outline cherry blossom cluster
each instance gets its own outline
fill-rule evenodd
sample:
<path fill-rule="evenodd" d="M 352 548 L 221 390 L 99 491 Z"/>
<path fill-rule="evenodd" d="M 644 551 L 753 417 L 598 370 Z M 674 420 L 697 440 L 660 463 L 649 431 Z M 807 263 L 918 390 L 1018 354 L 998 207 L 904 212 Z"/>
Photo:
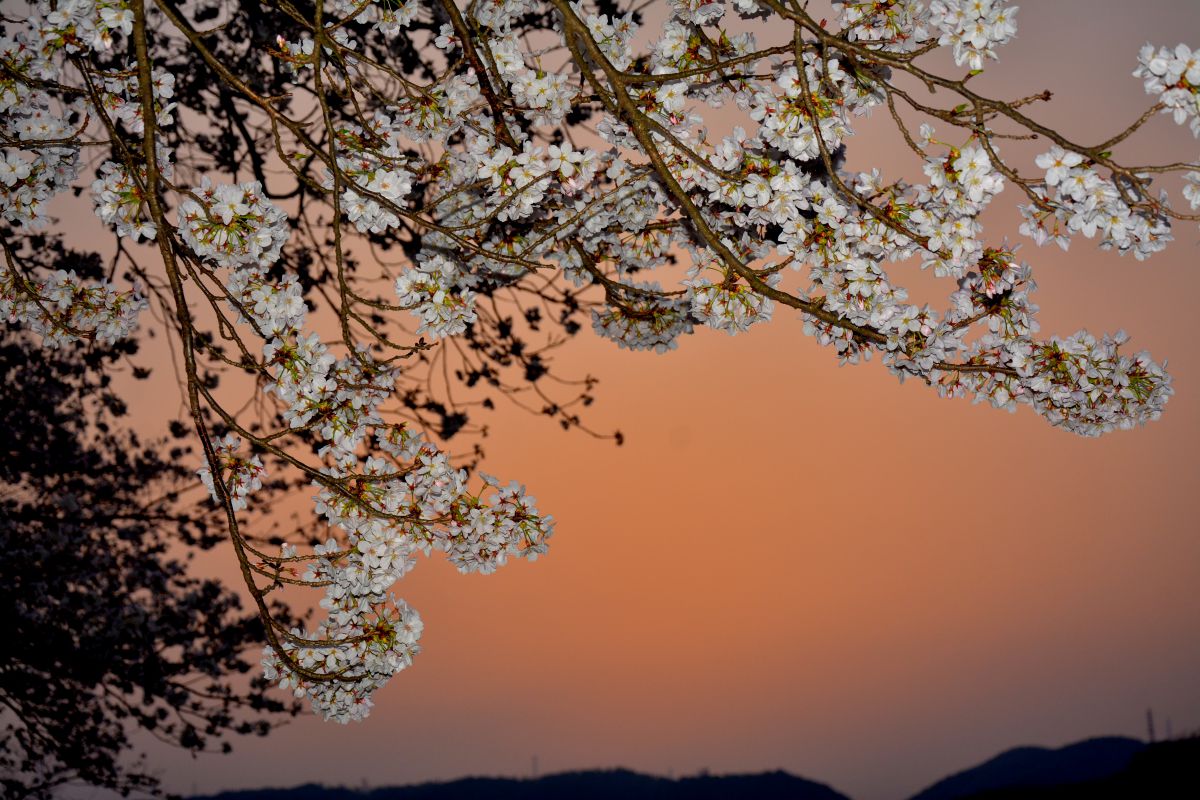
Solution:
<path fill-rule="evenodd" d="M 391 394 L 395 380 L 396 368 L 374 361 L 362 348 L 338 360 L 315 334 L 301 331 L 269 339 L 264 346 L 264 360 L 272 379 L 267 383 L 266 390 L 277 396 L 285 407 L 281 417 L 292 429 L 303 428 L 314 431 L 325 444 L 319 451 L 339 464 L 351 460 L 372 426 L 382 422 L 376 410 Z"/>
<path fill-rule="evenodd" d="M 73 53 L 86 49 L 104 51 L 112 49 L 114 42 L 114 33 L 130 34 L 133 22 L 133 14 L 126 2 L 113 2 L 109 0 L 64 0 L 56 3 L 43 2 L 36 4 L 34 15 L 30 20 L 30 28 L 36 32 L 36 39 L 43 54 L 48 56 L 60 50 Z"/>
<path fill-rule="evenodd" d="M 412 174 L 406 169 L 409 159 L 403 153 L 403 126 L 382 113 L 375 113 L 367 130 L 351 124 L 344 125 L 337 132 L 340 147 L 338 161 L 340 175 L 374 195 L 378 195 L 383 202 L 399 203 L 413 190 Z M 347 188 L 342 191 L 341 201 L 344 212 L 359 232 L 381 232 L 399 224 L 399 218 L 370 197 L 365 197 L 352 189 Z"/>
<path fill-rule="evenodd" d="M 140 312 L 148 307 L 148 301 L 135 289 L 119 291 L 107 280 L 93 282 L 80 279 L 74 271 L 55 270 L 36 282 L 4 265 L 0 265 L 0 316 L 11 322 L 24 324 L 32 331 L 41 335 L 45 346 L 56 347 L 84 338 L 111 344 L 130 335 L 136 327 Z"/>
<path fill-rule="evenodd" d="M 1163 113 L 1171 114 L 1176 124 L 1181 125 L 1187 123 L 1195 136 L 1200 137 L 1200 50 L 1194 50 L 1182 43 L 1172 50 L 1162 46 L 1157 49 L 1148 44 L 1140 50 L 1134 76 L 1143 78 L 1146 93 L 1157 97 L 1163 108 Z"/>
<path fill-rule="evenodd" d="M 6 143 L 0 157 L 0 219 L 26 230 L 44 229 L 53 220 L 48 209 L 53 199 L 73 187 L 81 172 L 81 147 L 74 141 L 86 129 L 89 117 L 131 107 L 121 95 L 136 90 L 136 78 L 106 75 L 98 82 L 103 108 L 91 109 L 81 97 L 65 98 L 49 90 L 62 76 L 66 56 L 111 49 L 115 35 L 128 35 L 133 17 L 126 3 L 67 0 L 67 2 L 35 2 L 23 26 L 0 37 L 0 138 Z M 136 288 L 119 290 L 106 281 L 81 281 L 73 271 L 58 269 L 42 277 L 20 272 L 11 256 L 0 269 L 0 304 L 9 320 L 25 322 L 52 347 L 85 338 L 111 343 L 133 333 L 139 312 L 148 305 Z M 152 236 L 154 229 L 141 212 L 138 187 L 117 164 L 106 163 L 92 187 L 98 215 L 125 236 Z M 155 72 L 157 90 L 169 98 L 175 78 L 161 70 Z M 170 122 L 170 106 L 163 105 L 163 124 Z M 125 114 L 126 122 L 138 115 Z M 170 156 L 160 151 L 164 163 Z"/>
<path fill-rule="evenodd" d="M 0 37 L 0 62 L 4 70 L 0 78 L 0 137 L 6 144 L 0 160 L 0 220 L 29 229 L 45 228 L 50 220 L 47 207 L 53 198 L 69 188 L 79 176 L 80 148 L 66 144 L 80 131 L 78 122 L 86 116 L 85 104 L 79 100 L 65 101 L 38 87 L 44 82 L 56 80 L 61 70 L 58 60 L 43 54 L 55 52 L 49 45 L 41 46 L 48 35 L 46 18 L 35 14 L 27 28 L 10 37 Z M 42 10 L 54 17 L 47 4 Z"/>
<path fill-rule="evenodd" d="M 397 34 L 412 23 L 421 8 L 421 0 L 399 0 L 383 3 L 363 3 L 350 0 L 335 0 L 329 4 L 330 13 L 338 19 L 352 19 L 357 23 L 367 26 L 389 37 Z"/>
<path fill-rule="evenodd" d="M 1052 240 L 1065 248 L 1069 242 L 1069 234 L 1081 233 L 1089 239 L 1099 236 L 1101 249 L 1116 249 L 1122 253 L 1132 252 L 1137 259 L 1142 260 L 1165 248 L 1173 237 L 1168 219 L 1161 213 L 1131 206 L 1126 198 L 1133 189 L 1119 185 L 1115 180 L 1102 177 L 1092 165 L 1085 163 L 1085 156 L 1055 147 L 1035 160 L 1037 165 L 1046 170 L 1045 183 L 1040 192 L 1043 210 L 1037 204 L 1021 207 L 1025 220 L 1020 230 L 1040 245 Z"/>
<path fill-rule="evenodd" d="M 267 270 L 254 266 L 232 271 L 227 283 L 227 288 L 233 299 L 233 309 L 242 320 L 251 320 L 258 331 L 273 337 L 280 337 L 300 330 L 305 323 L 306 309 L 300 285 L 296 277 L 286 273 L 274 278 Z"/>
<path fill-rule="evenodd" d="M 130 69 L 118 73 L 105 75 L 103 83 L 103 101 L 101 109 L 113 123 L 120 123 L 132 133 L 141 133 L 144 129 L 143 109 L 139 93 L 139 79 L 131 64 Z M 156 68 L 152 73 L 151 82 L 156 125 L 164 128 L 173 124 L 176 104 L 170 100 L 174 95 L 175 77 L 172 73 Z"/>
<path fill-rule="evenodd" d="M 288 215 L 263 196 L 261 184 L 255 182 L 233 185 L 225 184 L 215 185 L 205 176 L 200 187 L 194 188 L 179 205 L 179 233 L 194 253 L 225 267 L 245 265 L 269 265 L 278 259 L 281 248 L 288 238 Z"/>
<path fill-rule="evenodd" d="M 709 252 L 693 254 L 693 265 L 684 284 L 688 287 L 691 304 L 691 316 L 697 323 L 733 334 L 746 331 L 752 324 L 771 320 L 775 302 L 735 276 L 726 276 L 720 265 L 720 261 Z M 773 288 L 779 284 L 781 278 L 779 273 L 768 266 L 763 271 L 765 284 Z"/>
<path fill-rule="evenodd" d="M 693 332 L 694 323 L 690 300 L 686 297 L 663 296 L 661 286 L 656 283 L 632 283 L 621 287 L 618 291 L 621 299 L 614 298 L 602 311 L 592 311 L 593 329 L 598 335 L 615 341 L 620 347 L 635 350 L 652 350 L 661 353 L 677 348 L 677 337 Z"/>
<path fill-rule="evenodd" d="M 994 48 L 1009 42 L 1016 33 L 1015 17 L 1018 9 L 1008 5 L 1002 0 L 933 0 L 930 5 L 930 24 L 939 31 L 938 45 L 952 46 L 956 65 L 967 65 L 973 70 L 982 70 L 985 58 L 994 60 L 998 57 Z"/>
<path fill-rule="evenodd" d="M 267 472 L 258 455 L 243 456 L 238 454 L 243 441 L 235 434 L 228 434 L 223 437 L 214 439 L 211 443 L 216 465 L 216 478 L 209 467 L 201 468 L 198 473 L 203 483 L 214 500 L 220 500 L 216 487 L 216 482 L 220 483 L 234 510 L 241 510 L 247 508 L 249 495 L 262 488 L 262 479 Z"/>
<path fill-rule="evenodd" d="M 383 455 L 353 465 L 357 476 L 353 494 L 318 483 L 317 511 L 343 533 L 316 548 L 303 580 L 327 587 L 321 605 L 328 615 L 313 631 L 294 630 L 279 638 L 287 660 L 268 647 L 263 660 L 266 677 L 310 700 L 316 714 L 344 723 L 365 717 L 372 706 L 372 693 L 412 662 L 423 627 L 419 615 L 388 589 L 415 566 L 415 554 L 441 550 L 460 572 L 492 572 L 512 556 L 532 560 L 544 553 L 553 530 L 553 518 L 540 514 L 533 499 L 516 483 L 503 486 L 486 474 L 481 491 L 468 491 L 466 472 L 455 468 L 448 457 L 414 431 L 402 426 L 379 429 L 377 445 Z M 330 477 L 352 468 L 348 462 L 330 471 Z M 341 675 L 338 681 L 314 679 L 314 675 Z M 284 549 L 284 558 L 294 557 L 293 549 Z"/>
<path fill-rule="evenodd" d="M 921 48 L 934 39 L 939 46 L 951 46 L 956 65 L 966 65 L 973 70 L 983 70 L 985 59 L 994 60 L 998 57 L 995 48 L 1009 42 L 1016 33 L 1015 17 L 1018 9 L 1000 0 L 935 0 L 927 5 L 923 0 L 889 0 L 885 2 L 854 0 L 833 0 L 841 9 L 839 20 L 850 40 L 864 42 L 885 51 L 908 52 Z"/>
<path fill-rule="evenodd" d="M 773 301 L 754 291 L 747 284 L 723 282 L 715 284 L 704 282 L 692 284 L 692 316 L 712 328 L 726 331 L 731 334 L 747 330 L 752 323 L 770 320 L 774 305 Z M 773 275 L 773 282 L 779 282 Z"/>
<path fill-rule="evenodd" d="M 460 275 L 460 270 L 451 260 L 441 255 L 434 255 L 417 263 L 416 267 L 405 272 L 395 283 L 395 290 L 401 305 L 410 309 L 412 314 L 422 321 L 416 333 L 427 333 L 436 338 L 456 335 L 462 333 L 468 325 L 476 320 L 474 308 L 476 296 L 471 289 L 459 286 L 456 280 Z"/>
<path fill-rule="evenodd" d="M 1055 338 L 1030 347 L 1029 352 L 1014 352 L 1012 361 L 1020 377 L 1019 387 L 1033 395 L 1029 401 L 1053 422 L 1082 435 L 1094 435 L 1110 430 L 1115 419 L 1117 427 L 1128 429 L 1159 417 L 1163 405 L 1171 393 L 1169 382 L 1162 367 L 1144 351 L 1131 355 L 1120 353 L 1120 347 L 1129 339 L 1124 332 L 1098 339 L 1083 331 L 1064 339 Z"/>
<path fill-rule="evenodd" d="M 417 642 L 424 628 L 419 614 L 402 600 L 389 596 L 386 602 L 360 607 L 352 601 L 339 605 L 323 600 L 323 605 L 331 610 L 331 618 L 311 631 L 292 628 L 283 639 L 283 648 L 289 660 L 282 659 L 275 647 L 264 648 L 262 664 L 264 676 L 299 697 L 308 697 L 315 712 L 324 718 L 344 724 L 365 718 L 373 706 L 373 693 L 391 677 L 411 664 L 413 656 L 421 651 Z M 335 680 L 313 681 L 304 679 L 291 663 L 308 672 L 339 677 Z M 337 641 L 350 639 L 350 643 L 325 646 L 296 645 L 296 642 Z M 335 617 L 345 619 L 342 625 L 334 621 Z"/>
<path fill-rule="evenodd" d="M 924 0 L 898 0 L 882 3 L 875 0 L 834 0 L 835 4 L 841 6 L 839 22 L 851 40 L 871 43 L 883 50 L 895 52 L 908 52 L 921 46 L 928 41 L 931 22 Z"/>
<path fill-rule="evenodd" d="M 80 148 L 73 143 L 89 113 L 80 99 L 65 100 L 42 88 L 61 77 L 63 51 L 73 53 L 111 41 L 110 31 L 126 29 L 120 5 L 70 2 L 52 5 L 39 2 L 25 25 L 12 36 L 0 36 L 0 138 L 5 144 L 0 156 L 0 220 L 26 230 L 44 229 L 51 221 L 49 207 L 54 198 L 73 187 L 81 172 Z M 73 270 L 56 269 L 46 274 L 22 270 L 6 247 L 6 258 L 0 266 L 0 313 L 10 321 L 23 323 L 42 336 L 46 345 L 55 347 L 84 338 L 110 343 L 130 335 L 147 303 L 136 288 L 119 289 L 106 280 L 96 282 L 80 279 Z M 131 219 L 120 219 L 115 207 L 111 220 L 131 230 L 138 227 Z"/>
<path fill-rule="evenodd" d="M 753 97 L 750 118 L 761 125 L 760 134 L 763 143 L 784 151 L 794 160 L 802 162 L 820 158 L 821 146 L 818 142 L 818 133 L 827 150 L 837 149 L 853 132 L 850 126 L 850 116 L 864 113 L 883 99 L 879 95 L 853 79 L 842 70 L 840 62 L 833 58 L 821 60 L 816 53 L 806 52 L 803 73 L 795 66 L 783 67 L 777 78 L 778 91 L 759 91 Z"/>
<path fill-rule="evenodd" d="M 95 213 L 104 224 L 113 226 L 118 236 L 129 237 L 135 242 L 142 238 L 149 240 L 155 237 L 157 229 L 148 211 L 144 187 L 146 180 L 144 167 L 138 171 L 135 179 L 124 165 L 113 162 L 105 162 L 100 167 L 98 176 L 91 187 Z M 158 168 L 164 177 L 172 177 L 172 168 L 169 151 L 160 145 L 158 149 Z"/>

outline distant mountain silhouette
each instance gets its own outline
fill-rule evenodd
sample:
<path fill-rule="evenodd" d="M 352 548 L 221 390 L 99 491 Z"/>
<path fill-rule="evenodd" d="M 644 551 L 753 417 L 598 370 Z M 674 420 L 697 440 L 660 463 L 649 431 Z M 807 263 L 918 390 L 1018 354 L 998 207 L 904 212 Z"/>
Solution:
<path fill-rule="evenodd" d="M 947 777 L 914 796 L 911 800 L 1197 800 L 1200 796 L 1200 734 L 1185 738 L 1150 745 L 1135 739 L 1112 737 L 1091 739 L 1056 749 L 1025 747 L 1009 750 L 975 767 Z M 742 775 L 712 776 L 706 774 L 676 779 L 655 777 L 621 769 L 558 773 L 535 779 L 503 778 L 468 778 L 446 782 L 359 790 L 310 784 L 295 787 L 230 791 L 191 800 L 849 800 L 846 796 L 826 786 L 782 771 Z"/>
<path fill-rule="evenodd" d="M 1200 797 L 1200 737 L 1194 737 L 1151 744 L 1134 754 L 1127 767 L 1114 775 L 1105 778 L 1050 787 L 997 789 L 970 795 L 963 800 L 1195 800 Z"/>
<path fill-rule="evenodd" d="M 998 790 L 1021 790 L 1020 798 L 1033 797 L 1026 790 L 1039 787 L 1054 787 L 1109 778 L 1128 767 L 1135 755 L 1147 748 L 1146 742 L 1118 736 L 1086 740 L 1057 749 L 1037 747 L 1022 747 L 1009 750 L 977 766 L 943 779 L 914 796 L 911 800 L 962 800 Z"/>
<path fill-rule="evenodd" d="M 561 773 L 536 779 L 468 778 L 447 782 L 358 790 L 309 784 L 288 789 L 266 789 L 230 791 L 194 800 L 614 800 L 840 800 L 850 800 L 827 786 L 780 771 L 757 774 L 718 776 L 703 775 L 673 779 L 655 777 L 620 769 Z"/>

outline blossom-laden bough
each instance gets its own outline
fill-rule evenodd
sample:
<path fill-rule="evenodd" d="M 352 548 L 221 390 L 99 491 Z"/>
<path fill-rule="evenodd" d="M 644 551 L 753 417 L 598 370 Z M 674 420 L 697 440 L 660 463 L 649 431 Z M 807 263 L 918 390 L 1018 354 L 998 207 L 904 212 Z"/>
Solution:
<path fill-rule="evenodd" d="M 390 591 L 422 552 L 443 551 L 462 572 L 490 572 L 512 558 L 542 555 L 554 526 L 519 485 L 469 476 L 422 429 L 449 436 L 466 426 L 468 401 L 453 396 L 451 373 L 578 428 L 595 379 L 575 384 L 551 374 L 549 352 L 591 318 L 593 330 L 627 348 L 666 351 L 699 326 L 736 333 L 772 318 L 778 303 L 796 310 L 810 335 L 848 364 L 877 356 L 898 378 L 917 377 L 944 396 L 973 396 L 1003 409 L 1025 404 L 1053 424 L 1089 437 L 1157 419 L 1172 391 L 1169 375 L 1148 354 L 1128 352 L 1126 334 L 1039 339 L 1031 269 L 1004 240 L 985 238 L 980 216 L 1009 185 L 1017 188 L 1026 239 L 1065 246 L 1078 234 L 1140 260 L 1166 247 L 1175 222 L 1200 220 L 1200 167 L 1194 163 L 1130 165 L 1115 155 L 1123 142 L 1161 112 L 1200 137 L 1200 53 L 1148 46 L 1131 61 L 1152 102 L 1129 126 L 1101 142 L 1076 142 L 1037 122 L 1034 107 L 1050 97 L 990 98 L 970 82 L 1016 33 L 1016 9 L 1002 0 L 837 0 L 827 21 L 796 0 L 673 0 L 661 5 L 559 0 L 191 0 L 40 0 L 23 13 L 6 12 L 0 50 L 0 215 L 4 221 L 0 308 L 42 334 L 48 346 L 132 336 L 144 309 L 159 308 L 179 356 L 191 418 L 205 450 L 204 482 L 224 509 L 234 552 L 266 626 L 265 672 L 339 722 L 366 716 L 373 692 L 417 653 L 421 618 Z M 81 189 L 117 238 L 114 262 L 129 282 L 82 283 L 70 271 L 45 269 L 29 251 L 29 233 L 52 223 L 52 200 Z M 240 525 L 269 468 L 292 471 L 316 487 L 316 511 L 335 533 L 311 550 L 286 542 L 275 552 Z M 844 153 L 856 127 L 874 121 L 895 127 L 925 173 L 920 184 L 845 168 Z M 308 631 L 273 620 L 265 598 L 289 584 L 323 588 L 325 619 Z M 904 261 L 952 282 L 944 308 L 912 304 L 895 276 Z M 247 375 L 259 393 L 240 408 L 216 386 L 218 374 Z M 1002 143 L 1037 139 L 1046 148 L 1031 166 L 1001 159 Z M 719 139 L 707 131 L 717 112 L 741 124 Z M 1176 206 L 1153 182 L 1177 182 L 1186 203 Z M 552 324 L 563 328 L 535 348 L 525 338 Z M 576 392 L 564 401 L 545 388 L 549 379 Z"/>

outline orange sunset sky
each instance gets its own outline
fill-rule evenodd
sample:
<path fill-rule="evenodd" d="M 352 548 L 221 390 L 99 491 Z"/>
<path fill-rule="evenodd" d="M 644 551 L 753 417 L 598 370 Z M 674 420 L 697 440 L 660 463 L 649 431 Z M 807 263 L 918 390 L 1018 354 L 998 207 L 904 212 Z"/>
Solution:
<path fill-rule="evenodd" d="M 554 356 L 563 372 L 601 377 L 589 424 L 626 433 L 624 448 L 576 434 L 502 404 L 488 419 L 486 471 L 524 482 L 558 524 L 549 555 L 534 564 L 515 563 L 490 576 L 462 576 L 435 557 L 395 587 L 425 619 L 424 652 L 378 696 L 370 720 L 343 728 L 305 715 L 265 739 L 237 741 L 232 756 L 201 756 L 151 749 L 169 789 L 184 792 L 315 782 L 382 785 L 483 774 L 526 775 L 536 754 L 541 772 L 618 765 L 661 774 L 785 769 L 828 784 L 858 800 L 900 800 L 941 777 L 1018 744 L 1057 745 L 1100 734 L 1144 735 L 1147 707 L 1178 733 L 1200 727 L 1200 531 L 1194 508 L 1200 494 L 1199 230 L 1181 224 L 1172 247 L 1146 263 L 1099 251 L 1080 239 L 1068 254 L 1027 244 L 1019 254 L 1035 266 L 1043 334 L 1129 330 L 1135 347 L 1169 359 L 1177 393 L 1160 422 L 1090 441 L 1052 428 L 1027 409 L 1011 415 L 964 401 L 944 401 L 918 383 L 900 384 L 876 363 L 839 368 L 833 355 L 805 336 L 793 311 L 777 308 L 775 321 L 738 337 L 702 331 L 665 356 L 628 352 L 586 333 Z M 1200 3 L 1195 0 L 1027 0 L 1020 4 L 1018 37 L 977 82 L 991 93 L 1016 98 L 1050 88 L 1057 97 L 1033 116 L 1081 140 L 1108 138 L 1150 103 L 1131 74 L 1143 43 L 1200 45 Z M 915 174 L 882 114 L 863 123 L 849 146 L 849 166 Z M 1200 143 L 1164 116 L 1131 141 L 1126 156 L 1146 162 L 1195 159 Z M 1009 189 L 986 220 L 990 241 L 1016 236 L 1015 190 Z M 139 401 L 146 415 L 174 406 L 173 386 Z M 914 265 L 895 266 L 897 283 L 922 286 Z M 1040 147 L 1005 146 L 1024 169 Z M 233 555 L 221 552 L 221 570 L 236 582 Z"/>

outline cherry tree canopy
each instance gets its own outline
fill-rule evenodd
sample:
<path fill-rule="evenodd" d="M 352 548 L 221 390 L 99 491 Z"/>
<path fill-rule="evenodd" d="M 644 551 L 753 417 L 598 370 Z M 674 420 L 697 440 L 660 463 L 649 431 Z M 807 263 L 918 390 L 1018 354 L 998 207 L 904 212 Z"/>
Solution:
<path fill-rule="evenodd" d="M 452 384 L 487 387 L 575 428 L 593 385 L 551 372 L 547 354 L 586 325 L 620 347 L 665 352 L 702 325 L 735 334 L 770 319 L 779 304 L 804 318 L 804 331 L 845 364 L 877 358 L 899 379 L 917 378 L 942 397 L 972 397 L 1009 410 L 1024 404 L 1051 424 L 1088 437 L 1157 419 L 1172 391 L 1169 375 L 1148 354 L 1128 351 L 1126 333 L 1039 338 L 1032 271 L 1004 234 L 1063 247 L 1080 235 L 1140 261 L 1169 245 L 1175 223 L 1200 220 L 1200 164 L 1127 164 L 1119 146 L 1159 113 L 1200 136 L 1200 51 L 1148 45 L 1129 62 L 1150 97 L 1125 127 L 1098 141 L 1075 142 L 1037 121 L 1036 107 L 1050 96 L 988 97 L 972 83 L 1017 32 L 1017 9 L 1000 0 L 835 0 L 824 17 L 799 0 L 673 0 L 660 4 L 549 0 L 193 0 L 45 0 L 6 14 L 0 48 L 0 217 L 4 218 L 0 308 L 57 347 L 85 338 L 110 343 L 132 335 L 156 307 L 178 355 L 191 417 L 206 457 L 199 474 L 223 512 L 242 574 L 266 624 L 265 675 L 310 700 L 318 713 L 343 722 L 367 715 L 373 691 L 412 661 L 423 626 L 417 613 L 390 591 L 421 553 L 442 552 L 463 572 L 490 572 L 510 558 L 542 555 L 554 526 L 521 485 L 463 471 L 432 439 L 472 429 L 471 401 L 456 400 Z M 116 238 L 109 280 L 86 280 L 38 257 L 33 232 L 62 223 L 71 192 L 83 194 Z M 316 547 L 270 546 L 244 526 L 248 507 L 264 502 L 268 466 L 315 486 L 316 513 L 333 533 Z M 888 125 L 906 144 L 913 161 L 852 173 L 844 160 L 856 127 Z M 323 589 L 325 618 L 309 630 L 274 619 L 267 599 L 290 584 Z M 1024 216 L 1019 231 L 985 234 L 980 216 L 1008 188 Z M 910 303 L 901 276 L 916 269 L 944 280 L 944 304 Z M 1040 142 L 1042 154 L 1025 164 L 1001 156 L 1012 139 Z M 898 177 L 915 164 L 925 177 L 915 184 Z"/>

